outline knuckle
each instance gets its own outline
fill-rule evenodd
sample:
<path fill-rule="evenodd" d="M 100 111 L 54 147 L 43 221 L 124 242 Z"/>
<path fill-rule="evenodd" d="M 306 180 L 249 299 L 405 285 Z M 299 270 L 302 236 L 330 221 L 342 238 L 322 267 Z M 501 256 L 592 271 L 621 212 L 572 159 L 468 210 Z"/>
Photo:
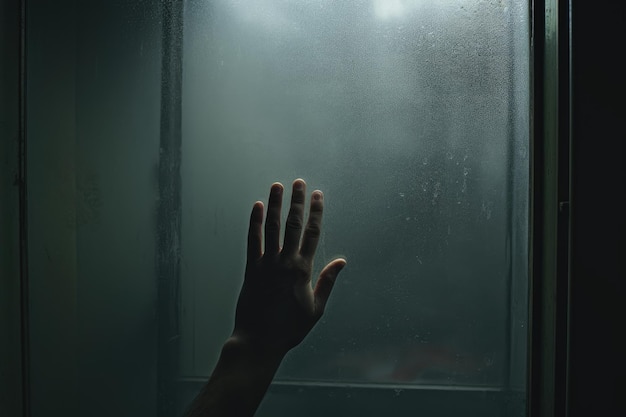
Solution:
<path fill-rule="evenodd" d="M 280 222 L 277 220 L 267 220 L 265 226 L 266 230 L 272 231 L 276 231 L 280 230 Z"/>
<path fill-rule="evenodd" d="M 307 277 L 310 273 L 310 266 L 308 262 L 304 259 L 298 256 L 292 257 L 283 258 L 281 263 L 284 269 L 297 278 Z"/>
<path fill-rule="evenodd" d="M 301 229 L 302 227 L 302 219 L 296 216 L 289 216 L 286 222 L 286 227 L 291 228 L 297 229 Z"/>
<path fill-rule="evenodd" d="M 294 204 L 299 205 L 303 205 L 305 201 L 305 197 L 304 193 L 293 193 L 291 201 L 292 205 Z"/>
<path fill-rule="evenodd" d="M 307 235 L 311 236 L 312 237 L 319 237 L 321 233 L 321 228 L 319 224 L 315 223 L 311 223 L 307 225 L 306 231 Z"/>

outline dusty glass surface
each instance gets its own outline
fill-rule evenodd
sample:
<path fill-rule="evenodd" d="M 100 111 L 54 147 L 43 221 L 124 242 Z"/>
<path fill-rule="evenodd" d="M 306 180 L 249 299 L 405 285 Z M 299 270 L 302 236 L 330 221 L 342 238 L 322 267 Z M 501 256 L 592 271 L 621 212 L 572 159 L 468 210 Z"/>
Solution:
<path fill-rule="evenodd" d="M 289 354 L 276 380 L 416 385 L 429 384 L 524 387 L 525 348 L 528 127 L 528 7 L 526 2 L 385 0 L 351 1 L 224 0 L 188 1 L 185 12 L 183 110 L 182 323 L 181 362 L 183 375 L 207 377 L 232 326 L 236 296 L 241 285 L 248 216 L 254 200 L 264 200 L 273 180 L 289 185 L 294 178 L 303 177 L 311 190 L 321 188 L 327 197 L 324 230 L 317 257 L 317 270 L 336 255 L 346 256 L 349 265 L 341 274 L 324 317 L 302 345 Z"/>

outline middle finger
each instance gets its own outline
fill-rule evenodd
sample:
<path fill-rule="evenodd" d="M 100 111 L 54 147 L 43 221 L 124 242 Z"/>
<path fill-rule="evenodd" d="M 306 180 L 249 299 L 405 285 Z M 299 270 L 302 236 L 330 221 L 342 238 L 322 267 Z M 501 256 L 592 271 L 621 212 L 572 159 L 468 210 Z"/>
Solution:
<path fill-rule="evenodd" d="M 278 183 L 274 183 L 271 188 L 268 204 L 265 226 L 265 255 L 276 255 L 279 251 L 280 217 L 281 211 L 283 188 L 282 184 Z"/>

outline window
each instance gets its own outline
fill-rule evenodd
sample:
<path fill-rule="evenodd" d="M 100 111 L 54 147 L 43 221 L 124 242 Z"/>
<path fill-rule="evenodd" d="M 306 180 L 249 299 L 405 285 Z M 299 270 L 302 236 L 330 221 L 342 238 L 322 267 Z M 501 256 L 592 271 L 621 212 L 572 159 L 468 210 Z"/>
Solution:
<path fill-rule="evenodd" d="M 204 383 L 232 326 L 235 299 L 241 284 L 247 220 L 253 201 L 264 199 L 273 180 L 288 184 L 298 176 L 325 192 L 327 207 L 317 266 L 339 254 L 350 261 L 336 286 L 323 321 L 286 360 L 257 415 L 424 415 L 524 416 L 526 360 L 529 116 L 529 4 L 521 1 L 325 0 L 187 0 L 180 20 L 172 20 L 159 1 L 82 2 L 31 0 L 27 7 L 28 223 L 32 415 L 123 415 L 153 415 L 184 406 Z M 182 146 L 163 147 L 170 127 Z M 182 82 L 178 88 L 168 73 L 180 70 Z M 171 177 L 164 170 L 173 156 Z M 174 51 L 170 61 L 162 50 Z"/>
<path fill-rule="evenodd" d="M 205 381 L 232 326 L 233 308 L 241 281 L 247 218 L 252 202 L 265 199 L 269 184 L 278 179 L 287 184 L 299 176 L 326 193 L 325 233 L 318 252 L 318 267 L 340 254 L 348 258 L 350 266 L 341 275 L 324 319 L 283 364 L 275 382 L 276 410 L 270 394 L 260 415 L 274 415 L 285 406 L 283 395 L 313 395 L 321 390 L 353 410 L 356 404 L 369 404 L 368 395 L 382 395 L 391 410 L 397 409 L 399 395 L 414 396 L 423 388 L 482 393 L 485 402 L 496 401 L 494 392 L 524 391 L 525 371 L 528 156 L 528 6 L 523 2 L 425 1 L 257 1 L 249 2 L 225 1 L 190 1 L 185 12 L 183 110 L 183 143 L 182 287 L 184 304 L 181 365 L 189 380 Z M 390 394 L 366 394 L 374 390 Z"/>

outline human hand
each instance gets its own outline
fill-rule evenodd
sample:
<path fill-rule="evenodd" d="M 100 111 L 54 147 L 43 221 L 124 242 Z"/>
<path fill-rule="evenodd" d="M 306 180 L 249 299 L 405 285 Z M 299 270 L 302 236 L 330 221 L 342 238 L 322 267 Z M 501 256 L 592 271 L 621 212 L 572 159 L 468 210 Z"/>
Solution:
<path fill-rule="evenodd" d="M 341 258 L 332 260 L 322 270 L 313 289 L 312 282 L 313 261 L 320 235 L 323 210 L 323 193 L 317 189 L 311 196 L 309 217 L 303 233 L 306 185 L 303 180 L 298 179 L 293 182 L 291 205 L 286 223 L 283 247 L 280 247 L 280 217 L 284 189 L 281 183 L 274 183 L 271 187 L 265 224 L 265 250 L 262 249 L 263 234 L 262 230 L 264 206 L 260 201 L 254 204 L 250 219 L 246 268 L 244 281 L 237 305 L 234 331 L 232 337 L 258 352 L 281 356 L 301 342 L 321 317 L 337 276 L 347 262 Z"/>

